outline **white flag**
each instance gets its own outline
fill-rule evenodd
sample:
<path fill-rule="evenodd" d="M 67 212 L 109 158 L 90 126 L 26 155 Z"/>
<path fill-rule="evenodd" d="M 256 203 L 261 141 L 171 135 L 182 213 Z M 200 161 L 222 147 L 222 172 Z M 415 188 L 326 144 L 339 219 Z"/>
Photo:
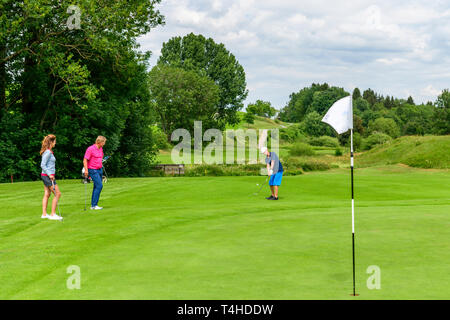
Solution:
<path fill-rule="evenodd" d="M 341 99 L 334 103 L 325 116 L 321 121 L 327 123 L 330 125 L 336 130 L 338 134 L 344 133 L 350 129 L 353 129 L 353 121 L 352 100 L 352 96 L 348 96 Z"/>

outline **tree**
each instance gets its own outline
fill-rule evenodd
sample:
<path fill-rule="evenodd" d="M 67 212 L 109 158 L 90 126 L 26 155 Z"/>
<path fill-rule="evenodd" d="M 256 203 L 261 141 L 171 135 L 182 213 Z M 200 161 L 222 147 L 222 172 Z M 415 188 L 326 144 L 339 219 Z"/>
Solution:
<path fill-rule="evenodd" d="M 204 36 L 191 33 L 182 38 L 180 37 L 175 37 L 164 43 L 161 51 L 161 55 L 158 61 L 158 65 L 166 65 L 181 68 L 187 71 L 194 71 L 203 76 L 206 76 L 220 87 L 220 97 L 217 104 L 218 116 L 222 129 L 226 123 L 235 124 L 239 122 L 237 112 L 243 108 L 243 102 L 246 98 L 248 94 L 246 87 L 246 79 L 244 70 L 233 54 L 228 51 L 223 44 L 216 44 L 212 38 L 206 39 Z"/>
<path fill-rule="evenodd" d="M 328 110 L 335 101 L 348 95 L 342 88 L 334 87 L 330 87 L 327 83 L 321 84 L 316 84 L 312 83 L 311 87 L 303 88 L 299 92 L 290 94 L 290 100 L 286 106 L 280 111 L 279 116 L 280 120 L 288 122 L 301 122 L 308 113 L 315 111 L 322 115 Z"/>
<path fill-rule="evenodd" d="M 377 98 L 375 92 L 371 89 L 369 88 L 363 92 L 363 98 L 372 106 L 377 102 Z"/>
<path fill-rule="evenodd" d="M 412 97 L 413 96 L 409 96 L 407 100 L 407 104 L 414 105 L 415 105 L 415 103 Z"/>
<path fill-rule="evenodd" d="M 322 118 L 324 117 L 315 111 L 307 114 L 305 118 L 301 124 L 301 131 L 305 132 L 307 135 L 317 137 L 323 136 L 325 135 L 334 136 L 333 129 L 328 125 L 322 122 Z"/>
<path fill-rule="evenodd" d="M 212 128 L 217 128 L 217 122 L 218 102 L 220 99 L 220 89 L 212 80 L 205 76 L 200 75 L 194 71 L 187 71 L 183 69 L 164 65 L 157 65 L 149 73 L 149 84 L 151 99 L 152 103 L 159 117 L 162 129 L 170 140 L 172 132 L 176 129 L 184 128 L 193 134 L 194 130 L 194 121 L 202 121 L 202 128 L 205 130 Z"/>
<path fill-rule="evenodd" d="M 354 105 L 355 109 L 360 111 L 362 113 L 369 109 L 370 107 L 369 103 L 364 99 L 361 97 L 360 97 L 355 100 L 354 101 Z"/>
<path fill-rule="evenodd" d="M 353 91 L 353 92 L 352 96 L 353 100 L 357 100 L 357 99 L 361 98 L 361 93 L 359 89 L 360 88 L 355 88 Z"/>
<path fill-rule="evenodd" d="M 323 116 L 324 116 L 329 109 L 334 103 L 340 99 L 349 95 L 343 88 L 334 87 L 330 87 L 325 90 L 316 91 L 313 96 L 313 100 L 311 104 L 307 109 L 307 113 L 314 111 Z"/>
<path fill-rule="evenodd" d="M 249 125 L 254 123 L 255 116 L 254 113 L 247 110 L 247 111 L 244 115 L 244 120 L 248 125 L 249 128 Z"/>
<path fill-rule="evenodd" d="M 434 112 L 434 116 L 433 131 L 435 134 L 439 134 L 443 135 L 450 134 L 450 92 L 447 88 L 438 97 L 435 104 L 436 107 Z"/>
<path fill-rule="evenodd" d="M 252 103 L 248 105 L 247 110 L 249 110 L 255 115 L 268 118 L 274 117 L 277 111 L 276 109 L 272 107 L 270 102 L 259 100 L 258 100 L 254 103 Z"/>
<path fill-rule="evenodd" d="M 109 154 L 126 149 L 127 153 L 117 152 L 109 164 L 114 168 L 109 174 L 121 174 L 129 169 L 140 175 L 152 159 L 151 133 L 146 129 L 152 121 L 150 111 L 146 69 L 150 53 L 138 53 L 136 39 L 165 21 L 155 6 L 161 0 L 134 0 L 123 2 L 108 0 L 98 3 L 86 0 L 76 1 L 81 13 L 81 29 L 68 29 L 66 22 L 70 15 L 67 11 L 69 5 L 66 1 L 52 2 L 42 0 L 24 1 L 3 0 L 0 4 L 0 97 L 1 108 L 0 117 L 1 146 L 9 146 L 15 153 L 8 152 L 2 155 L 1 163 L 9 163 L 7 170 L 17 172 L 18 180 L 29 180 L 39 176 L 39 146 L 43 136 L 51 132 L 57 136 L 58 144 L 55 151 L 58 161 L 58 175 L 62 178 L 79 177 L 80 156 L 99 133 L 109 139 L 104 151 Z M 2 169 L 0 180 L 5 179 L 5 173 Z M 132 140 L 133 146 L 127 145 Z"/>
<path fill-rule="evenodd" d="M 371 121 L 369 124 L 369 133 L 371 134 L 375 132 L 385 133 L 393 138 L 396 138 L 400 136 L 400 131 L 398 126 L 394 120 L 393 119 L 385 118 L 381 117 Z"/>

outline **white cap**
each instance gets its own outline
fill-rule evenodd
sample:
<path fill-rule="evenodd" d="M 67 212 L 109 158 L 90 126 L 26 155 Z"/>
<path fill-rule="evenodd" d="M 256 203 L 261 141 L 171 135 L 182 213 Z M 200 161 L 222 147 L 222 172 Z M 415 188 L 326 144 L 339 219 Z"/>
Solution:
<path fill-rule="evenodd" d="M 262 151 L 260 152 L 264 154 L 267 150 L 267 147 L 263 146 L 264 147 L 261 147 L 260 151 Z"/>

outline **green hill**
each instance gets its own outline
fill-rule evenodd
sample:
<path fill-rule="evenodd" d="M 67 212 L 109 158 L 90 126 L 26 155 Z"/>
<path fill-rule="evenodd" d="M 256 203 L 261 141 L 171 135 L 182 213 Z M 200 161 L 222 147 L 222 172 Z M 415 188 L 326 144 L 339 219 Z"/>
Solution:
<path fill-rule="evenodd" d="M 450 136 L 406 136 L 397 139 L 389 143 L 378 146 L 375 148 L 358 156 L 357 165 L 364 167 L 376 165 L 403 164 L 413 167 L 422 168 L 450 169 Z"/>
<path fill-rule="evenodd" d="M 284 128 L 290 125 L 289 123 L 286 123 L 279 120 L 273 120 L 268 118 L 257 116 L 255 116 L 254 124 L 247 124 L 243 119 L 245 112 L 238 112 L 238 115 L 241 120 L 241 122 L 240 123 L 233 126 L 227 126 L 227 129 L 273 129 L 280 128 L 278 129 Z"/>

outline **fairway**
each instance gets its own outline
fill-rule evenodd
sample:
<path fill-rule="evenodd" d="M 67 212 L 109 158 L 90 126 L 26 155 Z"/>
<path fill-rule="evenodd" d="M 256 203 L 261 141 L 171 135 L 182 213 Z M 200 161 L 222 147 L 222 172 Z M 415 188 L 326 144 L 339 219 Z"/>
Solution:
<path fill-rule="evenodd" d="M 79 180 L 58 181 L 62 192 L 60 205 L 65 222 L 41 220 L 42 182 L 0 184 L 0 285 L 0 299 L 448 299 L 450 295 L 449 281 L 450 259 L 450 174 L 448 170 L 427 170 L 389 166 L 359 169 L 355 173 L 356 225 L 356 276 L 358 297 L 352 298 L 351 203 L 349 170 L 339 169 L 326 172 L 283 177 L 279 201 L 267 201 L 268 187 L 256 196 L 253 195 L 266 177 L 231 177 L 110 179 L 104 187 L 100 203 L 105 209 L 99 212 L 84 211 L 84 187 Z M 66 288 L 67 268 L 73 264 L 81 269 L 81 290 L 70 290 Z M 366 283 L 369 276 L 366 271 L 372 264 L 381 268 L 381 290 L 368 290 Z"/>

